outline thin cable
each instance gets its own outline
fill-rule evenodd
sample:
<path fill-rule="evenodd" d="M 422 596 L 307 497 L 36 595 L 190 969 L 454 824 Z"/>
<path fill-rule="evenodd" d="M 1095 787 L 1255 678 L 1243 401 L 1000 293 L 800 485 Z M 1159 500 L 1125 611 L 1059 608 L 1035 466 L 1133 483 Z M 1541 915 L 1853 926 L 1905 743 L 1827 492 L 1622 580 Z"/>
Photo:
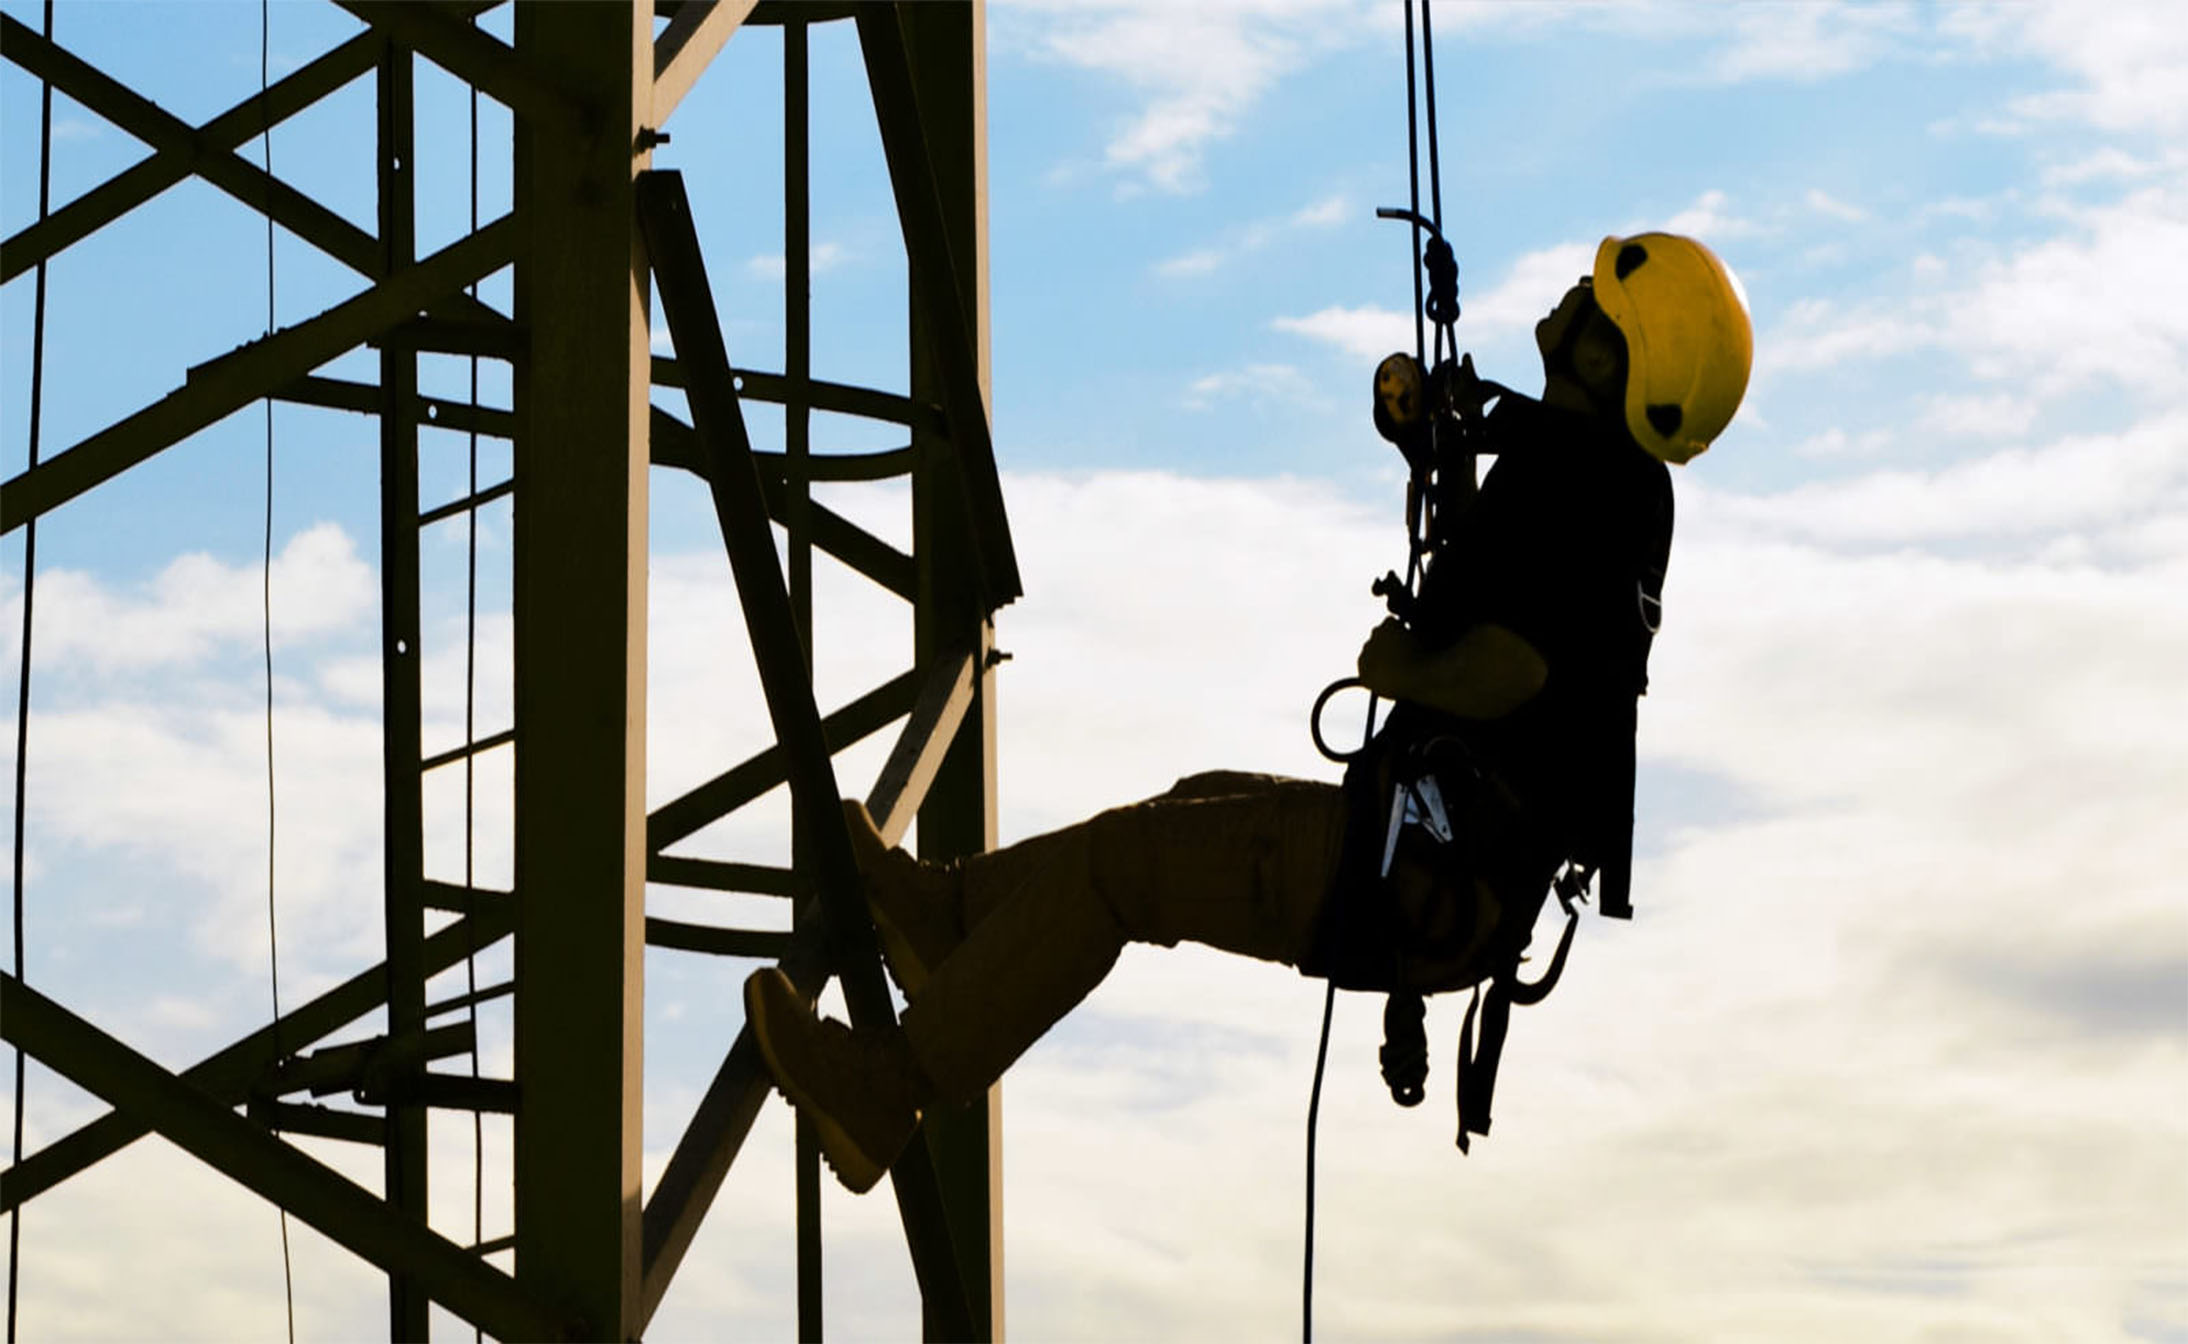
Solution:
<path fill-rule="evenodd" d="M 1421 228 L 1417 221 L 1420 217 L 1418 126 L 1418 106 L 1415 75 L 1413 0 L 1403 0 L 1405 15 L 1405 33 L 1410 205 L 1413 221 L 1409 266 L 1413 279 L 1416 344 L 1416 360 L 1425 367 L 1427 354 L 1424 323 Z"/>
<path fill-rule="evenodd" d="M 261 576 L 264 665 L 267 823 L 267 897 L 272 1034 L 275 1059 L 284 1057 L 280 1036 L 281 1006 L 278 979 L 278 938 L 276 916 L 276 796 L 271 581 L 274 516 L 274 449 L 273 402 L 270 396 L 264 400 L 264 464 L 265 494 Z M 265 104 L 269 82 L 270 36 L 269 0 L 261 0 L 260 105 L 264 172 L 271 181 L 271 119 Z M 289 1344 L 295 1341 L 293 1273 L 286 1208 L 279 1207 L 287 1330 Z M 275 329 L 275 232 L 272 214 L 266 214 L 266 333 L 270 338 Z"/>
<path fill-rule="evenodd" d="M 30 696 L 35 565 L 36 517 L 26 522 L 14 782 L 12 850 L 12 899 L 13 971 L 19 983 L 25 979 L 25 845 L 28 727 Z M 28 466 L 38 465 L 42 414 L 43 357 L 48 270 L 43 259 L 36 266 L 31 374 L 28 420 Z M 10 1214 L 6 1316 L 7 1344 L 17 1341 L 21 1210 L 20 1203 Z M 53 84 L 42 80 L 38 218 L 42 223 L 49 213 Z M 21 1164 L 25 1124 L 26 1058 L 19 1046 L 14 1058 L 11 1168 Z M 53 31 L 54 1 L 47 0 L 43 8 L 43 34 L 50 43 Z"/>
<path fill-rule="evenodd" d="M 1431 185 L 1431 219 L 1438 233 L 1442 233 L 1440 170 L 1438 151 L 1439 141 L 1436 104 L 1431 7 L 1429 0 L 1421 0 L 1423 58 L 1422 62 L 1426 104 Z"/>
<path fill-rule="evenodd" d="M 1316 1190 L 1316 1165 L 1319 1106 L 1325 1069 L 1336 986 L 1333 980 L 1327 983 L 1324 1008 L 1307 1120 L 1306 1153 L 1304 1257 L 1302 1298 L 1302 1327 L 1304 1344 L 1312 1344 L 1312 1308 Z"/>
<path fill-rule="evenodd" d="M 1430 0 L 1421 0 L 1423 58 L 1422 63 L 1425 92 L 1431 188 L 1431 218 L 1438 236 L 1443 238 L 1441 202 L 1438 120 L 1436 108 L 1434 58 Z M 1436 360 L 1440 364 L 1445 354 L 1444 342 L 1445 328 L 1439 323 L 1436 332 L 1435 350 Z"/>
<path fill-rule="evenodd" d="M 476 742 L 475 715 L 478 517 L 480 506 L 475 504 L 467 512 L 467 585 L 465 713 L 464 740 L 468 748 Z M 475 750 L 467 750 L 464 759 L 464 884 L 467 891 L 474 886 L 474 820 Z M 466 953 L 468 1016 L 471 1031 L 470 1072 L 474 1080 L 480 1076 L 476 958 L 478 949 L 475 921 Z M 474 1169 L 472 1245 L 483 1243 L 483 1112 L 473 1110 Z M 470 229 L 475 234 L 479 226 L 479 93 L 474 85 L 470 97 Z M 479 494 L 478 437 L 475 422 L 468 436 L 468 499 Z M 474 409 L 479 404 L 479 359 L 475 354 L 469 358 L 469 400 Z M 475 281 L 469 288 L 475 302 L 480 287 Z M 483 1341 L 483 1328 L 475 1326 L 475 1341 Z"/>

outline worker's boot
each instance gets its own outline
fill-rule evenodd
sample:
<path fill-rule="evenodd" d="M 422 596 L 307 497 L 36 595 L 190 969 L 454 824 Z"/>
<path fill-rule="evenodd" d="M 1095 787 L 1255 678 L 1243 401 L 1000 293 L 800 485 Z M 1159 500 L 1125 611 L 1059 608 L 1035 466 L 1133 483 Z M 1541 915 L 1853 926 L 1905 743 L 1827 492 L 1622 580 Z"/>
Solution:
<path fill-rule="evenodd" d="M 744 990 L 746 1014 L 768 1069 L 785 1095 L 814 1123 L 824 1157 L 845 1188 L 860 1194 L 874 1186 L 905 1148 L 914 1133 L 931 1089 L 899 1027 L 853 1029 L 833 1020 L 819 1018 L 780 968 L 765 968 L 748 977 Z"/>
<path fill-rule="evenodd" d="M 956 867 L 924 863 L 887 844 L 863 803 L 846 799 L 843 808 L 853 850 L 889 972 L 907 998 L 917 995 L 933 969 L 964 939 L 962 875 Z"/>

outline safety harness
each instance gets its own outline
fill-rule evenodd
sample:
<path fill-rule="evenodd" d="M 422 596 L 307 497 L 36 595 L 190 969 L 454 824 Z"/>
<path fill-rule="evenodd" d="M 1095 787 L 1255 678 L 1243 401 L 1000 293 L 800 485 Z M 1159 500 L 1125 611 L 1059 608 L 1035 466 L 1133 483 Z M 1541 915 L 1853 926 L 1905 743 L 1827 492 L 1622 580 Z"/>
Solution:
<path fill-rule="evenodd" d="M 1437 716 L 1399 705 L 1378 729 L 1372 704 L 1358 750 L 1333 750 L 1322 732 L 1322 715 L 1336 693 L 1365 684 L 1349 677 L 1326 687 L 1310 721 L 1317 748 L 1345 765 L 1352 822 L 1325 918 L 1335 922 L 1306 968 L 1340 987 L 1386 992 L 1381 1070 L 1395 1102 L 1419 1105 L 1428 1072 L 1424 994 L 1472 987 L 1458 1046 L 1458 1147 L 1489 1131 L 1494 1087 L 1512 1006 L 1542 1002 L 1561 977 L 1577 926 L 1578 908 L 1596 885 L 1602 914 L 1623 919 L 1631 916 L 1635 706 L 1646 689 L 1646 661 L 1661 615 L 1672 520 L 1669 484 L 1616 502 L 1628 515 L 1612 545 L 1629 573 L 1631 603 L 1618 629 L 1603 631 L 1607 681 L 1566 703 L 1581 750 L 1555 767 L 1575 780 L 1563 801 L 1573 816 L 1533 818 L 1490 760 Z M 1400 623 L 1420 637 L 1454 637 L 1449 612 L 1432 610 L 1421 594 L 1437 563 L 1458 564 L 1457 541 L 1475 523 L 1477 455 L 1531 448 L 1492 422 L 1519 423 L 1521 440 L 1559 433 L 1538 404 L 1478 377 L 1448 331 L 1457 314 L 1456 269 L 1436 225 L 1412 211 L 1383 211 L 1428 232 L 1426 311 L 1437 328 L 1438 366 L 1392 382 L 1379 372 L 1375 423 L 1410 464 L 1406 508 L 1410 550 L 1405 577 L 1388 572 L 1372 588 Z M 1538 980 L 1520 973 L 1538 911 L 1553 894 L 1567 918 L 1548 969 Z"/>

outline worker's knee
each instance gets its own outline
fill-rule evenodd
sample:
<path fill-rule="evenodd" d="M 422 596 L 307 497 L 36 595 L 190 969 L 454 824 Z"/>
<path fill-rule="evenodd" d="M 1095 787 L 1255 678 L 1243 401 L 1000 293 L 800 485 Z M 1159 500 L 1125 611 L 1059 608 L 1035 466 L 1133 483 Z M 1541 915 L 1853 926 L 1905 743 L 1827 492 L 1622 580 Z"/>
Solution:
<path fill-rule="evenodd" d="M 1333 785 L 1282 779 L 1252 795 L 1160 799 L 1103 813 L 1090 823 L 1091 884 L 1129 939 L 1166 945 L 1187 939 L 1267 959 L 1295 962 L 1304 951 L 1342 838 L 1342 796 Z"/>

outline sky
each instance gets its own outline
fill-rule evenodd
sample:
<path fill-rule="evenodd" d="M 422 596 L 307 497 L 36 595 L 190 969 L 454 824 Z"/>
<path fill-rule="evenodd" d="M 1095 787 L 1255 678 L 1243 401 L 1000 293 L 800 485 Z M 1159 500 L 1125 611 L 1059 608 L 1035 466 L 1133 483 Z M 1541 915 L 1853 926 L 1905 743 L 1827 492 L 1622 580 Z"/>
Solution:
<path fill-rule="evenodd" d="M 1665 227 L 1701 236 L 1742 278 L 1757 336 L 1748 401 L 1713 451 L 1676 473 L 1679 524 L 1641 734 L 1634 922 L 1586 921 L 1557 995 L 1515 1015 L 1491 1135 L 1460 1157 L 1448 1097 L 1460 1001 L 1431 1003 L 1429 1104 L 1400 1111 L 1374 1076 L 1380 1000 L 1340 995 L 1321 1116 L 1315 1308 L 1325 1338 L 1470 1340 L 2188 1340 L 2188 532 L 2188 17 L 2170 5 L 1636 4 L 1436 5 L 1442 211 L 1462 268 L 1460 340 L 1487 376 L 1533 391 L 1531 328 L 1610 234 Z M 1305 711 L 1380 615 L 1369 580 L 1403 561 L 1400 464 L 1368 423 L 1371 369 L 1410 338 L 1407 231 L 1372 214 L 1406 198 L 1401 7 L 1378 0 L 993 0 L 987 11 L 993 424 L 1027 595 L 998 614 L 1001 829 L 1008 842 L 1220 766 L 1335 778 L 1307 741 Z M 265 424 L 254 406 L 49 516 L 39 528 L 27 816 L 28 979 L 166 1065 L 184 1067 L 269 1014 L 261 620 Z M 1140 948 L 1004 1082 L 1007 1329 L 1028 1340 L 1267 1338 L 1298 1328 L 1304 1121 L 1322 989 L 1290 971 L 1188 948 Z M 278 409 L 271 578 L 280 994 L 293 1003 L 379 960 L 376 435 L 365 417 Z M 281 1235 L 272 1208 L 151 1139 L 27 1207 L 21 1289 L 25 1338 L 283 1338 Z M 201 181 L 178 186 L 51 267 L 42 452 L 50 455 L 180 384 L 186 369 L 264 331 L 264 224 Z M 764 744 L 769 736 L 704 492 L 657 470 L 651 531 L 648 797 L 657 804 Z M 684 170 L 736 361 L 781 367 L 780 42 L 764 29 L 738 35 L 679 112 L 656 163 Z M 839 24 L 814 33 L 816 374 L 901 389 L 903 258 L 853 40 Z M 648 1334 L 661 1340 L 792 1334 L 790 1112 L 771 1101 Z M 62 4 L 57 39 L 194 123 L 256 91 L 257 5 Z M 646 1173 L 656 1174 L 738 1024 L 743 963 L 655 950 L 647 955 Z M 827 1329 L 845 1339 L 907 1336 L 918 1309 L 892 1201 L 827 1194 Z M 818 564 L 819 700 L 837 705 L 908 665 L 904 610 L 845 569 Z M 275 173 L 372 228 L 371 87 L 362 81 L 272 136 Z M 444 523 L 425 545 L 425 751 L 463 740 L 466 536 Z M 421 64 L 420 246 L 454 239 L 469 212 L 469 104 L 454 81 Z M 298 1338 L 379 1336 L 384 1280 L 292 1219 Z M 476 725 L 509 722 L 507 504 L 481 511 Z M 37 83 L 0 68 L 0 232 L 36 218 Z M 0 472 L 25 463 L 32 309 L 28 274 L 0 289 Z M 63 98 L 55 107 L 56 206 L 143 155 L 134 139 Z M 293 323 L 362 283 L 286 234 L 276 245 L 277 320 Z M 481 760 L 472 863 L 482 885 L 508 880 L 507 752 Z M 271 6 L 275 78 L 357 30 L 331 5 Z M 471 1235 L 470 1126 L 436 1127 L 435 1226 Z M 693 838 L 684 853 L 768 860 L 785 850 L 779 797 Z M 460 777 L 429 780 L 427 872 L 460 878 L 465 848 Z M 35 1064 L 25 1093 L 32 1149 L 103 1109 Z M 781 926 L 780 903 L 653 888 L 653 913 Z M 0 544 L 0 657 L 12 716 L 24 575 L 20 534 Z M 908 498 L 886 487 L 831 487 L 822 500 L 907 543 Z M 481 109 L 481 217 L 507 207 L 509 115 Z M 423 501 L 463 493 L 464 440 L 425 432 Z M 507 1231 L 508 1128 L 486 1126 L 486 1236 Z M 890 431 L 820 415 L 817 448 L 888 448 Z M 298 1142 L 370 1185 L 378 1162 L 343 1144 Z M 838 759 L 846 790 L 864 792 L 887 737 Z M 421 373 L 429 391 L 465 396 L 467 368 L 441 359 Z M 509 1067 L 507 1014 L 487 1013 L 484 1068 Z M 481 482 L 507 471 L 506 449 L 482 444 Z"/>

